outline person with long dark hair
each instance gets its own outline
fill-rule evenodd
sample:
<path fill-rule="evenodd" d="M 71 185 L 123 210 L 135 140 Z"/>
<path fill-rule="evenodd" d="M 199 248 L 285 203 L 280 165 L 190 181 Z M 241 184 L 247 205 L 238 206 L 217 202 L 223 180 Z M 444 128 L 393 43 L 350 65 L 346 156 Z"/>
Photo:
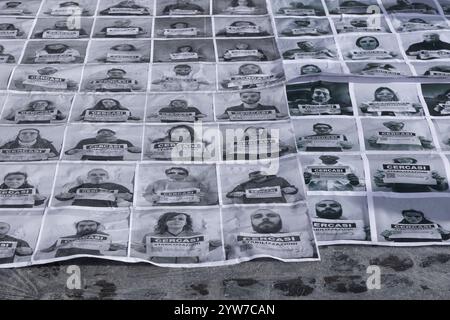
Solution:
<path fill-rule="evenodd" d="M 119 100 L 111 98 L 103 98 L 96 102 L 94 106 L 86 109 L 81 113 L 77 120 L 79 121 L 94 122 L 119 122 L 136 121 L 140 120 L 140 117 L 134 116 L 131 114 L 130 110 L 122 105 Z M 117 116 L 112 116 L 113 111 L 119 111 Z M 125 117 L 123 115 L 125 112 Z M 125 120 L 122 118 L 126 118 Z M 99 111 L 101 112 L 94 112 Z"/>
<path fill-rule="evenodd" d="M 32 208 L 44 204 L 47 198 L 39 193 L 38 189 L 28 182 L 28 175 L 24 172 L 17 171 L 15 172 L 10 172 L 5 175 L 3 179 L 3 183 L 0 184 L 0 208 Z"/>

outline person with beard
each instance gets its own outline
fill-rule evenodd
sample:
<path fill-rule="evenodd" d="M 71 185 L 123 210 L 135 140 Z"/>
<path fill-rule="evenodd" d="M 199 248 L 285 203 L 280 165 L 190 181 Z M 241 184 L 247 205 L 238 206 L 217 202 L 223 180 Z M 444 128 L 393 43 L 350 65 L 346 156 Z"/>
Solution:
<path fill-rule="evenodd" d="M 55 198 L 60 201 L 68 201 L 73 199 L 72 206 L 99 207 L 118 207 L 118 201 L 121 200 L 129 202 L 133 202 L 133 193 L 127 188 L 119 184 L 108 182 L 109 178 L 109 174 L 106 170 L 99 168 L 91 169 L 87 174 L 87 178 L 86 182 L 82 182 L 78 185 L 56 195 Z"/>
<path fill-rule="evenodd" d="M 253 49 L 248 43 L 241 42 L 236 43 L 234 48 L 230 49 L 227 49 L 224 53 L 222 57 L 224 61 L 228 62 L 249 61 L 268 61 L 267 57 L 263 50 L 258 48 Z"/>
<path fill-rule="evenodd" d="M 415 56 L 417 60 L 426 60 L 440 58 L 439 53 L 436 57 L 435 53 L 443 52 L 447 53 L 441 57 L 444 58 L 448 58 L 450 49 L 450 43 L 445 42 L 441 40 L 438 33 L 424 33 L 423 36 L 423 41 L 418 43 L 411 44 L 406 51 L 407 56 Z"/>
<path fill-rule="evenodd" d="M 90 149 L 97 151 L 103 150 L 107 154 L 109 150 L 115 151 L 116 148 L 120 148 L 122 151 L 125 151 L 132 153 L 141 153 L 141 148 L 134 146 L 131 142 L 127 140 L 119 139 L 116 136 L 116 132 L 110 129 L 103 128 L 97 131 L 97 134 L 95 138 L 89 138 L 80 140 L 74 148 L 70 149 L 65 152 L 66 155 L 74 155 L 80 153 L 82 153 L 81 160 L 108 161 L 120 161 L 124 160 L 124 156 L 122 152 L 122 155 L 104 155 L 95 155 L 83 154 Z"/>
<path fill-rule="evenodd" d="M 372 101 L 375 105 L 380 102 L 382 103 L 386 103 L 392 102 L 394 105 L 394 110 L 376 111 L 368 111 L 371 107 L 371 102 L 364 102 L 360 105 L 360 109 L 362 113 L 372 116 L 423 116 L 423 111 L 422 107 L 420 103 L 411 103 L 410 106 L 414 111 L 410 110 L 403 111 L 399 111 L 395 110 L 395 106 L 395 102 L 400 102 L 398 95 L 391 88 L 385 87 L 378 87 L 374 92 L 374 100 Z M 389 105 L 386 106 L 388 109 Z"/>
<path fill-rule="evenodd" d="M 133 116 L 129 109 L 121 105 L 121 104 L 118 100 L 110 98 L 103 98 L 96 103 L 93 107 L 85 109 L 80 115 L 77 120 L 79 121 L 94 122 L 118 122 L 139 121 L 141 117 Z M 108 117 L 106 118 L 101 116 L 97 117 L 88 115 L 90 111 L 104 111 L 107 113 L 110 111 L 120 111 L 127 112 L 128 116 L 126 120 L 122 121 L 118 121 L 115 119 Z M 119 117 L 122 118 L 121 114 Z"/>
<path fill-rule="evenodd" d="M 349 150 L 353 148 L 353 143 L 347 139 L 346 135 L 342 134 L 333 133 L 333 128 L 331 125 L 324 123 L 315 123 L 313 126 L 313 130 L 315 134 L 311 135 L 304 136 L 297 139 L 297 147 L 301 150 L 307 152 L 341 152 L 344 150 Z"/>
<path fill-rule="evenodd" d="M 57 36 L 49 36 L 49 34 L 54 33 L 58 35 L 57 38 L 89 38 L 89 35 L 86 30 L 80 27 L 75 29 L 75 26 L 69 23 L 69 21 L 63 20 L 59 20 L 55 22 L 53 27 L 43 29 L 43 30 L 34 34 L 32 38 L 47 39 L 45 38 L 51 39 Z"/>
<path fill-rule="evenodd" d="M 143 196 L 147 201 L 153 205 L 181 206 L 204 205 L 211 205 L 218 204 L 218 200 L 215 192 L 210 192 L 207 186 L 196 178 L 191 176 L 188 170 L 182 167 L 172 167 L 165 170 L 165 173 L 168 179 L 160 179 L 148 185 L 145 189 Z M 180 201 L 184 195 L 188 197 L 191 196 L 189 201 Z M 165 193 L 171 193 L 172 192 L 176 194 L 166 196 Z M 176 195 L 178 193 L 181 195 Z"/>
<path fill-rule="evenodd" d="M 249 21 L 234 21 L 228 26 L 224 29 L 216 33 L 216 37 L 255 37 L 270 36 L 269 32 L 262 30 L 261 26 L 256 25 L 256 23 Z"/>
<path fill-rule="evenodd" d="M 14 56 L 8 53 L 5 53 L 5 47 L 2 45 L 0 45 L 0 64 L 5 63 L 15 63 L 16 60 Z"/>
<path fill-rule="evenodd" d="M 0 264 L 13 263 L 16 255 L 19 256 L 29 256 L 33 254 L 33 250 L 27 242 L 21 239 L 8 235 L 11 228 L 10 224 L 2 221 L 0 224 L 0 251 L 2 255 L 0 259 Z"/>
<path fill-rule="evenodd" d="M 281 113 L 280 112 L 277 107 L 270 105 L 264 105 L 260 103 L 261 97 L 261 93 L 258 91 L 246 91 L 238 93 L 242 103 L 239 105 L 226 108 L 223 114 L 217 116 L 217 119 L 222 120 L 230 120 L 230 113 L 237 112 L 256 111 L 260 111 L 262 112 L 267 111 L 271 112 L 275 114 L 274 120 L 283 119 L 289 117 L 285 114 Z M 253 119 L 243 119 L 244 121 L 248 121 Z"/>
<path fill-rule="evenodd" d="M 50 158 L 55 158 L 59 157 L 59 153 L 53 145 L 52 142 L 41 137 L 39 130 L 34 128 L 26 128 L 19 130 L 18 134 L 15 139 L 4 144 L 0 146 L 0 150 L 5 150 L 12 151 L 12 153 L 17 153 L 13 151 L 19 149 L 23 150 L 23 152 L 19 152 L 18 156 L 21 158 L 20 161 L 26 161 L 47 160 Z M 37 151 L 39 156 L 36 160 L 31 150 L 29 156 L 26 149 L 42 149 L 42 153 Z M 6 159 L 0 155 L 0 161 L 11 161 L 11 159 Z M 4 155 L 8 156 L 8 153 L 4 153 Z"/>
<path fill-rule="evenodd" d="M 270 203 L 287 203 L 286 195 L 293 195 L 298 193 L 298 188 L 290 184 L 286 179 L 274 175 L 270 175 L 261 171 L 249 172 L 249 180 L 241 183 L 232 190 L 226 194 L 227 198 L 239 201 L 245 204 Z"/>
<path fill-rule="evenodd" d="M 250 217 L 251 222 L 251 226 L 254 232 L 258 234 L 266 234 L 283 233 L 282 229 L 283 225 L 282 220 L 280 214 L 277 213 L 270 209 L 258 209 L 252 213 Z"/>
<path fill-rule="evenodd" d="M 46 196 L 40 195 L 38 189 L 32 185 L 27 181 L 28 175 L 23 172 L 8 172 L 4 177 L 4 182 L 0 186 L 0 208 L 31 208 L 44 204 L 46 200 Z M 17 194 L 17 197 L 12 196 Z"/>
<path fill-rule="evenodd" d="M 230 136 L 230 142 L 227 138 L 224 141 L 223 160 L 242 160 L 271 159 L 281 157 L 287 154 L 295 153 L 296 152 L 295 148 L 285 144 L 284 142 L 279 139 L 272 138 L 268 128 L 262 127 L 252 126 L 245 128 L 242 134 L 235 132 L 234 135 Z"/>
<path fill-rule="evenodd" d="M 413 2 L 409 0 L 397 0 L 396 4 L 389 7 L 387 7 L 387 11 L 391 13 L 416 13 L 433 14 L 437 14 L 437 10 L 429 5 L 425 3 L 417 2 Z"/>
<path fill-rule="evenodd" d="M 130 15 L 141 16 L 147 16 L 151 14 L 148 8 L 143 6 L 138 5 L 134 0 L 123 0 L 116 4 L 105 9 L 100 11 L 99 14 L 102 15 L 126 16 L 132 16 Z"/>
<path fill-rule="evenodd" d="M 99 37 L 112 38 L 136 38 L 147 33 L 142 27 L 133 26 L 131 19 L 120 19 L 114 21 L 112 25 L 104 27 L 100 31 L 95 34 Z"/>
<path fill-rule="evenodd" d="M 315 203 L 315 209 L 316 217 L 312 218 L 313 229 L 316 235 L 318 241 L 349 240 L 370 240 L 370 230 L 369 226 L 365 226 L 364 220 L 354 220 L 346 218 L 343 214 L 342 206 L 338 201 L 325 199 Z"/>
<path fill-rule="evenodd" d="M 280 31 L 280 35 L 287 37 L 310 36 L 317 36 L 329 34 L 331 31 L 321 27 L 318 23 L 311 19 L 303 18 L 305 19 L 297 19 L 293 21 L 290 25 Z"/>
<path fill-rule="evenodd" d="M 208 87 L 212 84 L 205 78 L 200 76 L 196 76 L 193 72 L 192 66 L 185 64 L 178 64 L 173 67 L 173 73 L 168 75 L 162 75 L 160 79 L 152 81 L 152 84 L 160 86 L 161 91 L 197 91 L 203 89 L 207 89 L 204 87 Z"/>
<path fill-rule="evenodd" d="M 450 231 L 446 230 L 440 225 L 426 218 L 424 212 L 412 209 L 402 210 L 403 219 L 396 224 L 391 224 L 391 229 L 384 230 L 380 235 L 383 236 L 386 241 L 397 242 L 442 242 L 450 239 Z M 425 238 L 414 234 L 414 231 L 425 233 L 427 237 Z"/>
<path fill-rule="evenodd" d="M 176 0 L 176 4 L 170 4 L 165 6 L 162 11 L 163 15 L 193 15 L 204 14 L 205 10 L 200 6 L 191 2 L 190 0 Z"/>
<path fill-rule="evenodd" d="M 22 31 L 12 23 L 0 23 L 0 38 L 5 39 L 15 39 L 23 37 L 26 34 Z"/>
<path fill-rule="evenodd" d="M 107 76 L 106 78 L 90 80 L 87 85 L 85 89 L 89 91 L 102 92 L 129 92 L 138 91 L 142 90 L 142 87 L 137 80 L 125 77 L 127 73 L 125 70 L 117 68 L 112 68 L 107 71 Z"/>
<path fill-rule="evenodd" d="M 76 234 L 72 235 L 60 237 L 57 241 L 49 247 L 41 250 L 40 251 L 44 253 L 48 253 L 56 251 L 54 258 L 64 257 L 81 254 L 89 255 L 102 256 L 104 251 L 109 251 L 126 250 L 126 245 L 111 243 L 111 235 L 100 230 L 101 228 L 101 223 L 94 220 L 82 220 L 75 223 Z M 96 244 L 98 244 L 98 249 L 91 248 Z M 85 248 L 86 244 L 90 248 Z"/>
<path fill-rule="evenodd" d="M 133 244 L 133 248 L 138 252 L 150 254 L 148 260 L 157 263 L 200 263 L 203 257 L 197 256 L 185 256 L 181 257 L 177 256 L 151 256 L 152 253 L 147 246 L 150 239 L 170 238 L 174 239 L 179 238 L 185 238 L 190 239 L 197 236 L 203 238 L 208 237 L 203 233 L 194 231 L 193 219 L 189 214 L 182 212 L 166 212 L 159 217 L 153 232 L 145 234 L 141 243 L 137 243 Z M 222 246 L 221 240 L 209 240 L 207 244 L 207 249 L 209 252 L 219 248 Z"/>
<path fill-rule="evenodd" d="M 383 122 L 383 126 L 387 128 L 390 131 L 378 131 L 378 133 L 371 136 L 367 139 L 368 146 L 374 150 L 387 150 L 398 151 L 411 150 L 409 151 L 417 150 L 421 151 L 434 149 L 434 145 L 432 144 L 432 140 L 423 136 L 419 136 L 414 132 L 403 131 L 405 124 L 406 123 L 397 121 L 389 121 Z M 388 140 L 394 139 L 395 144 Z"/>
<path fill-rule="evenodd" d="M 44 63 L 42 64 L 51 63 L 61 64 L 70 63 L 83 63 L 84 59 L 80 54 L 78 50 L 71 48 L 67 45 L 62 43 L 52 43 L 44 46 L 44 48 L 35 52 L 35 56 L 28 59 L 31 63 L 37 63 L 35 64 Z"/>
<path fill-rule="evenodd" d="M 355 173 L 356 171 L 354 167 L 350 165 L 339 162 L 339 157 L 332 155 L 319 155 L 319 161 L 307 166 L 303 173 L 305 184 L 310 191 L 354 191 L 365 190 L 365 186 L 363 180 L 358 177 Z M 338 171 L 345 169 L 345 171 L 342 176 L 333 176 L 327 177 L 325 172 L 321 177 L 321 171 L 316 169 L 322 167 L 325 169 L 335 169 Z"/>
<path fill-rule="evenodd" d="M 13 121 L 19 124 L 26 124 L 30 123 L 37 124 L 57 122 L 65 120 L 66 116 L 59 110 L 54 106 L 53 102 L 46 100 L 32 100 L 26 107 L 22 109 L 16 110 L 13 109 L 3 118 L 9 121 Z"/>
<path fill-rule="evenodd" d="M 159 109 L 157 113 L 147 115 L 149 119 L 159 119 L 163 123 L 191 122 L 194 122 L 207 116 L 207 115 L 202 113 L 199 109 L 193 106 L 189 106 L 187 100 L 181 99 L 172 99 L 168 105 Z"/>
<path fill-rule="evenodd" d="M 436 170 L 430 170 L 431 178 L 435 181 L 430 181 L 430 184 L 403 183 L 399 177 L 400 181 L 395 183 L 385 183 L 384 180 L 388 174 L 386 170 L 377 169 L 373 177 L 374 184 L 378 187 L 383 188 L 390 188 L 393 192 L 406 193 L 423 192 L 444 191 L 449 189 L 449 185 L 445 176 L 441 176 Z M 417 164 L 417 159 L 410 157 L 401 157 L 399 158 L 393 158 L 393 164 L 397 164 L 406 166 L 405 171 L 409 171 L 414 169 L 408 169 L 408 167 L 421 167 L 425 165 Z M 413 176 L 415 171 L 412 171 Z M 404 173 L 399 175 L 406 175 Z"/>
<path fill-rule="evenodd" d="M 51 15 L 56 16 L 87 16 L 92 15 L 88 9 L 86 9 L 82 8 L 78 2 L 70 1 L 66 1 L 68 2 L 63 2 L 58 4 L 58 6 L 55 6 L 51 8 L 52 9 L 43 13 Z"/>
<path fill-rule="evenodd" d="M 336 59 L 336 54 L 326 47 L 317 45 L 313 42 L 308 40 L 309 41 L 301 41 L 297 42 L 297 48 L 288 50 L 282 53 L 283 59 L 287 60 L 306 59 Z"/>
<path fill-rule="evenodd" d="M 313 85 L 309 90 L 306 97 L 302 96 L 289 103 L 290 111 L 291 115 L 295 116 L 312 115 L 353 115 L 353 109 L 351 104 L 347 105 L 344 104 L 333 96 L 329 88 L 319 82 Z M 325 111 L 322 107 L 328 107 Z M 302 108 L 302 106 L 307 106 L 307 108 Z"/>

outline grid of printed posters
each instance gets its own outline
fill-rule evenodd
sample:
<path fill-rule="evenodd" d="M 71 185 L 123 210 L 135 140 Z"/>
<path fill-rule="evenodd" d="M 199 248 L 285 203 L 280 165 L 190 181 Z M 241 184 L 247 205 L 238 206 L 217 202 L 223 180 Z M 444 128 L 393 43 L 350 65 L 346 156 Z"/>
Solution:
<path fill-rule="evenodd" d="M 450 243 L 450 36 L 450 0 L 76 0 L 0 0 L 0 180 L 0 267 L 24 266 L 87 256 L 129 262 L 143 262 L 172 267 L 191 267 L 233 264 L 254 259 L 272 258 L 284 261 L 319 261 L 318 245 L 347 244 L 371 244 L 397 246 L 444 245 Z"/>

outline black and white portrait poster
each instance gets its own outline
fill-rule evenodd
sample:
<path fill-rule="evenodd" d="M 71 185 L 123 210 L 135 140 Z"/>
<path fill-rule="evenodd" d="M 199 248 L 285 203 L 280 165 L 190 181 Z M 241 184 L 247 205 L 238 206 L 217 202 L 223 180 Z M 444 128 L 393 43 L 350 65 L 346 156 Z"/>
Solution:
<path fill-rule="evenodd" d="M 450 193 L 450 2 L 446 0 L 111 0 L 38 0 L 16 1 L 0 0 L 0 268 L 46 263 L 83 256 L 177 267 L 229 265 L 260 258 L 287 261 L 319 260 L 317 245 L 360 244 L 400 246 L 450 244 L 450 224 L 445 214 Z"/>

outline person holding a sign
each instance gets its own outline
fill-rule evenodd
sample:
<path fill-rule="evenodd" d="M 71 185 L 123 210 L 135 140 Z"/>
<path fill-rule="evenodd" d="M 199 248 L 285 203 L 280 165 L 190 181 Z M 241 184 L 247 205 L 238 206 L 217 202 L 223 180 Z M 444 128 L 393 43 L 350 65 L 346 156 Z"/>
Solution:
<path fill-rule="evenodd" d="M 313 41 L 307 40 L 296 42 L 297 48 L 288 50 L 282 53 L 283 59 L 287 60 L 306 59 L 336 59 L 336 54 L 332 51 L 324 46 L 320 46 L 316 45 Z"/>
<path fill-rule="evenodd" d="M 142 87 L 137 80 L 126 77 L 127 72 L 123 69 L 117 68 L 112 68 L 107 71 L 107 76 L 106 78 L 90 80 L 87 84 L 85 89 L 89 91 L 104 92 L 129 92 L 138 91 L 142 90 Z"/>
<path fill-rule="evenodd" d="M 47 66 L 37 70 L 37 73 L 31 74 L 26 74 L 26 78 L 20 78 L 14 79 L 12 84 L 14 84 L 15 89 L 23 91 L 78 91 L 78 84 L 76 81 L 66 78 L 58 77 L 59 70 L 56 67 Z"/>
<path fill-rule="evenodd" d="M 320 155 L 318 161 L 310 165 L 306 166 L 303 173 L 305 185 L 306 185 L 309 191 L 360 191 L 365 190 L 365 185 L 363 179 L 361 179 L 355 174 L 356 170 L 353 166 L 340 162 L 339 157 L 332 155 Z"/>
<path fill-rule="evenodd" d="M 143 6 L 138 5 L 134 0 L 123 0 L 117 4 L 100 11 L 99 14 L 102 15 L 126 16 L 147 16 L 151 14 L 148 8 Z"/>
<path fill-rule="evenodd" d="M 100 222 L 92 220 L 82 220 L 75 223 L 76 234 L 72 235 L 60 237 L 57 241 L 49 247 L 40 250 L 41 252 L 48 253 L 56 251 L 54 256 L 55 258 L 81 254 L 99 256 L 103 256 L 105 252 L 109 251 L 126 250 L 126 245 L 112 243 L 111 235 L 102 231 L 103 227 Z"/>
<path fill-rule="evenodd" d="M 31 208 L 44 204 L 47 198 L 39 193 L 38 189 L 36 188 L 27 181 L 28 175 L 24 172 L 8 172 L 4 177 L 4 182 L 0 186 L 0 208 Z"/>
<path fill-rule="evenodd" d="M 334 97 L 330 88 L 320 82 L 313 84 L 305 97 L 300 97 L 289 103 L 290 112 L 293 116 L 316 115 L 353 115 L 353 109 L 351 104 L 344 104 Z M 302 73 L 305 66 L 306 67 L 310 65 L 306 65 L 302 67 Z"/>
<path fill-rule="evenodd" d="M 79 116 L 78 121 L 93 122 L 112 122 L 116 123 L 118 122 L 139 121 L 141 117 L 133 116 L 129 109 L 121 105 L 121 104 L 118 100 L 110 98 L 103 98 L 97 102 L 93 107 L 85 109 Z"/>
<path fill-rule="evenodd" d="M 243 133 L 236 132 L 230 137 L 231 141 L 224 140 L 223 160 L 242 160 L 271 159 L 281 157 L 287 154 L 294 153 L 296 152 L 294 148 L 286 144 L 278 138 L 273 138 L 268 128 L 262 127 L 251 126 L 244 129 Z"/>
<path fill-rule="evenodd" d="M 375 116 L 419 116 L 423 115 L 423 110 L 422 106 L 418 103 L 413 103 L 404 101 L 400 101 L 397 94 L 390 88 L 386 87 L 378 87 L 374 92 L 374 100 L 371 102 L 363 102 L 360 106 L 360 111 L 368 115 Z"/>
<path fill-rule="evenodd" d="M 196 50 L 190 45 L 181 45 L 176 48 L 175 52 L 171 52 L 169 55 L 170 57 L 170 61 L 175 62 L 194 62 L 207 61 L 207 57 L 205 55 L 201 53 L 201 47 Z M 153 61 L 156 62 L 166 62 L 161 59 L 158 61 Z"/>
<path fill-rule="evenodd" d="M 98 130 L 95 138 L 88 138 L 79 141 L 75 147 L 66 151 L 65 154 L 70 155 L 81 154 L 81 160 L 108 161 L 124 161 L 125 151 L 132 153 L 141 153 L 141 148 L 133 145 L 130 141 L 117 138 L 116 136 L 116 132 L 110 129 L 104 128 Z"/>
<path fill-rule="evenodd" d="M 267 174 L 261 171 L 249 172 L 249 180 L 242 183 L 237 186 L 231 191 L 226 194 L 226 197 L 246 204 L 269 203 L 287 203 L 286 195 L 293 195 L 298 193 L 298 188 L 290 184 L 285 178 Z"/>
<path fill-rule="evenodd" d="M 313 228 L 317 238 L 317 240 L 322 241 L 345 240 L 370 240 L 370 227 L 365 225 L 364 220 L 354 220 L 346 218 L 343 214 L 343 209 L 341 204 L 334 200 L 323 199 L 315 204 L 315 209 L 316 217 L 312 217 Z"/>
<path fill-rule="evenodd" d="M 114 21 L 112 26 L 108 26 L 101 29 L 96 35 L 101 36 L 108 38 L 136 38 L 147 33 L 142 27 L 137 27 L 132 25 L 132 21 L 129 19 L 120 19 Z"/>
<path fill-rule="evenodd" d="M 331 33 L 331 31 L 321 27 L 316 21 L 308 18 L 301 19 L 297 19 L 292 22 L 291 25 L 281 30 L 281 35 L 288 37 L 311 36 L 316 36 L 325 35 Z"/>
<path fill-rule="evenodd" d="M 11 23 L 0 23 L 0 38 L 3 39 L 15 39 L 23 37 L 26 34 L 13 24 Z"/>
<path fill-rule="evenodd" d="M 118 207 L 118 201 L 122 202 L 125 201 L 131 203 L 133 200 L 133 193 L 127 188 L 119 184 L 108 182 L 109 178 L 109 173 L 104 169 L 96 168 L 89 171 L 85 180 L 78 185 L 56 195 L 55 198 L 60 201 L 66 201 L 73 200 L 71 206 L 98 207 Z"/>
<path fill-rule="evenodd" d="M 92 15 L 88 9 L 86 9 L 82 8 L 78 2 L 72 1 L 68 1 L 66 2 L 62 2 L 58 4 L 59 5 L 52 8 L 50 8 L 52 9 L 43 13 L 48 14 L 54 16 L 87 16 Z"/>
<path fill-rule="evenodd" d="M 40 50 L 36 50 L 34 57 L 30 57 L 29 60 L 31 63 L 40 64 L 59 64 L 84 63 L 84 57 L 80 55 L 79 51 L 63 43 L 52 43 L 46 45 Z"/>
<path fill-rule="evenodd" d="M 376 37 L 372 36 L 361 36 L 356 40 L 355 44 L 358 49 L 350 51 L 347 55 L 348 58 L 352 60 L 360 60 L 381 59 L 394 59 L 398 54 L 392 51 L 388 51 L 380 47 L 380 42 Z"/>
<path fill-rule="evenodd" d="M 387 11 L 391 13 L 414 13 L 433 14 L 437 14 L 437 10 L 429 5 L 425 3 L 419 2 L 413 2 L 410 0 L 397 0 L 397 3 L 387 8 Z"/>
<path fill-rule="evenodd" d="M 183 21 L 177 21 L 169 25 L 169 28 L 165 28 L 157 30 L 156 33 L 157 35 L 162 36 L 166 38 L 179 38 L 200 37 L 206 35 L 205 31 L 200 30 L 198 27 L 192 26 L 187 22 Z"/>
<path fill-rule="evenodd" d="M 209 252 L 222 247 L 221 240 L 208 240 L 208 236 L 203 232 L 194 232 L 193 219 L 189 214 L 181 212 L 166 212 L 159 217 L 157 223 L 154 228 L 154 232 L 150 232 L 143 237 L 142 242 L 133 246 L 136 251 L 148 254 L 150 261 L 157 263 L 198 263 L 207 260 Z"/>
<path fill-rule="evenodd" d="M 152 84 L 159 85 L 162 91 L 198 91 L 206 87 L 208 87 L 212 84 L 205 77 L 198 75 L 194 74 L 192 66 L 187 64 L 178 64 L 173 67 L 173 72 L 168 75 L 163 74 L 160 79 L 152 80 Z"/>
<path fill-rule="evenodd" d="M 171 100 L 167 106 L 161 108 L 157 113 L 147 115 L 148 119 L 158 119 L 160 122 L 165 123 L 190 122 L 194 122 L 207 116 L 207 115 L 202 113 L 199 109 L 193 106 L 189 106 L 187 100 L 181 99 L 175 99 Z"/>
<path fill-rule="evenodd" d="M 154 139 L 149 138 L 150 142 L 150 149 L 147 153 L 147 157 L 151 159 L 158 160 L 173 161 L 177 160 L 188 161 L 202 160 L 210 156 L 205 153 L 206 149 L 210 143 L 199 138 L 197 138 L 195 130 L 191 126 L 180 124 L 169 129 L 166 136 L 162 138 Z M 215 152 L 214 148 L 211 152 Z"/>
<path fill-rule="evenodd" d="M 391 164 L 387 163 L 382 164 L 382 169 L 377 169 L 373 177 L 375 185 L 378 187 L 390 188 L 394 192 L 406 193 L 423 192 L 444 191 L 449 189 L 449 185 L 445 176 L 440 175 L 436 170 L 431 170 L 431 166 L 427 164 L 418 164 L 416 159 L 411 157 L 402 157 L 398 158 L 394 158 Z"/>
<path fill-rule="evenodd" d="M 367 142 L 370 148 L 377 150 L 391 150 L 395 151 L 404 150 L 428 150 L 435 149 L 431 139 L 423 136 L 419 136 L 414 132 L 404 131 L 403 129 L 406 123 L 398 121 L 389 121 L 383 122 L 383 126 L 387 128 L 390 131 L 380 131 L 368 138 Z"/>
<path fill-rule="evenodd" d="M 406 75 L 401 72 L 397 70 L 397 69 L 394 65 L 386 63 L 376 63 L 370 62 L 365 65 L 358 74 L 364 75 L 377 76 L 393 76 Z"/>
<path fill-rule="evenodd" d="M 320 16 L 324 15 L 324 11 L 321 4 L 319 8 L 309 5 L 304 4 L 302 1 L 297 0 L 295 1 L 289 2 L 289 6 L 285 7 L 282 7 L 278 9 L 277 14 L 285 15 L 290 16 L 313 16 L 315 15 Z"/>
<path fill-rule="evenodd" d="M 251 21 L 235 21 L 232 23 L 223 30 L 216 33 L 216 37 L 256 37 L 269 36 L 270 34 L 255 23 Z"/>
<path fill-rule="evenodd" d="M 250 89 L 268 86 L 279 82 L 284 79 L 285 76 L 283 72 L 276 74 L 268 73 L 270 74 L 265 74 L 260 66 L 256 64 L 252 63 L 246 63 L 239 66 L 238 73 L 234 75 L 231 75 L 230 79 L 224 79 L 221 83 L 222 88 L 226 89 L 237 90 Z"/>
<path fill-rule="evenodd" d="M 333 152 L 331 151 L 340 152 L 352 149 L 354 144 L 347 139 L 346 135 L 342 134 L 333 133 L 333 128 L 330 124 L 324 123 L 315 123 L 313 126 L 313 130 L 315 134 L 299 137 L 297 141 L 297 147 L 301 150 L 307 152 Z"/>
<path fill-rule="evenodd" d="M 261 97 L 261 92 L 257 91 L 246 91 L 238 93 L 242 103 L 239 105 L 226 108 L 223 114 L 217 116 L 217 119 L 222 120 L 241 121 L 248 121 L 273 120 L 286 119 L 288 115 L 280 112 L 276 106 L 270 105 L 264 105 L 260 103 Z"/>
<path fill-rule="evenodd" d="M 4 46 L 0 44 L 0 64 L 5 63 L 15 63 L 16 60 L 14 56 L 10 54 L 6 53 L 5 52 L 5 48 Z"/>
<path fill-rule="evenodd" d="M 181 167 L 172 167 L 165 170 L 165 172 L 167 179 L 158 180 L 148 185 L 145 190 L 143 196 L 147 201 L 153 205 L 172 206 L 186 206 L 209 205 L 214 205 L 219 203 L 215 193 L 211 193 L 203 183 L 194 177 L 190 176 L 188 169 Z"/>
<path fill-rule="evenodd" d="M 428 30 L 445 29 L 449 27 L 445 25 L 435 24 L 434 24 L 423 19 L 419 18 L 412 18 L 407 20 L 407 21 L 402 23 L 398 30 L 398 31 L 403 32 L 409 32 L 425 30 Z"/>
<path fill-rule="evenodd" d="M 236 43 L 234 48 L 230 49 L 227 49 L 224 53 L 222 57 L 224 61 L 228 62 L 247 61 L 268 61 L 267 57 L 263 50 L 258 48 L 253 49 L 248 43 L 241 42 Z"/>
<path fill-rule="evenodd" d="M 18 133 L 15 139 L 0 146 L 0 161 L 31 161 L 46 160 L 59 157 L 59 153 L 53 145 L 52 142 L 41 137 L 39 130 L 34 128 L 22 128 Z"/>
<path fill-rule="evenodd" d="M 330 13 L 335 14 L 369 14 L 373 12 L 369 10 L 368 11 L 369 7 L 370 6 L 362 1 L 357 1 L 353 0 L 345 1 L 345 0 L 340 3 L 339 4 L 340 1 L 337 2 L 337 8 L 335 9 L 330 10 Z"/>
<path fill-rule="evenodd" d="M 16 110 L 13 109 L 3 118 L 9 121 L 13 121 L 18 124 L 28 124 L 30 123 L 37 124 L 59 122 L 65 121 L 66 117 L 61 111 L 57 109 L 53 102 L 48 100 L 40 100 L 32 100 L 25 108 Z"/>
<path fill-rule="evenodd" d="M 434 97 L 425 97 L 426 102 L 431 116 L 449 116 L 450 114 L 450 89 L 448 89 L 443 92 L 439 94 L 438 94 Z"/>
<path fill-rule="evenodd" d="M 165 15 L 196 15 L 205 14 L 205 10 L 200 6 L 191 2 L 193 1 L 189 0 L 176 0 L 176 4 L 170 4 L 165 6 L 162 12 L 164 16 Z"/>
<path fill-rule="evenodd" d="M 391 229 L 384 230 L 381 234 L 386 241 L 399 242 L 440 242 L 450 240 L 450 231 L 446 230 L 438 224 L 426 218 L 424 213 L 421 211 L 412 209 L 402 210 L 403 219 L 397 223 L 391 225 Z"/>
<path fill-rule="evenodd" d="M 378 25 L 374 23 L 370 24 L 368 19 L 355 18 L 348 21 L 348 22 L 343 19 L 336 21 L 336 28 L 338 33 L 361 32 L 389 32 L 384 26 Z"/>
<path fill-rule="evenodd" d="M 450 43 L 440 40 L 440 37 L 438 33 L 424 33 L 423 36 L 423 41 L 421 42 L 411 44 L 406 51 L 407 56 L 415 56 L 417 60 L 426 60 L 444 58 L 450 58 Z"/>
<path fill-rule="evenodd" d="M 10 224 L 4 222 L 0 222 L 0 264 L 13 263 L 16 255 L 19 256 L 29 256 L 33 254 L 33 250 L 27 242 L 21 239 L 19 239 L 9 235 L 8 234 L 11 228 Z"/>
<path fill-rule="evenodd" d="M 127 43 L 121 43 L 110 47 L 106 55 L 100 58 L 96 59 L 97 61 L 107 63 L 141 63 L 150 62 L 150 57 L 144 57 L 142 53 L 134 45 Z"/>
<path fill-rule="evenodd" d="M 70 39 L 89 38 L 89 34 L 80 26 L 76 28 L 77 25 L 72 25 L 69 21 L 63 20 L 57 20 L 52 28 L 45 28 L 43 31 L 35 33 L 32 38 L 53 39 Z"/>

